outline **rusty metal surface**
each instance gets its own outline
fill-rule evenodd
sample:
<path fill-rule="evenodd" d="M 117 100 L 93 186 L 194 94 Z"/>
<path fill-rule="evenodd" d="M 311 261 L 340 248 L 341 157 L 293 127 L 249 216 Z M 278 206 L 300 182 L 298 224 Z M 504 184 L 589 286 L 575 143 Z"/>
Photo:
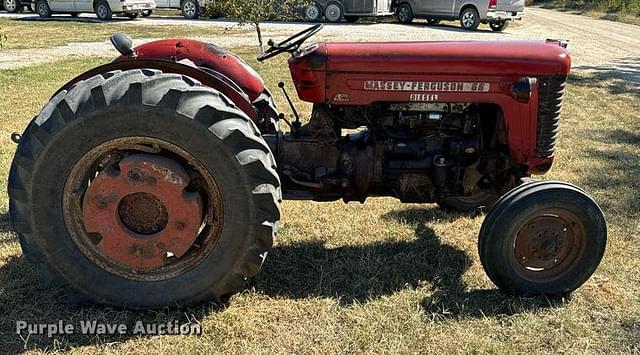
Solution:
<path fill-rule="evenodd" d="M 164 280 L 179 276 L 200 264 L 212 251 L 218 242 L 224 221 L 223 216 L 224 208 L 220 192 L 215 181 L 204 165 L 183 149 L 166 141 L 148 137 L 125 137 L 113 139 L 97 146 L 85 154 L 74 166 L 65 184 L 63 195 L 63 214 L 66 225 L 72 239 L 84 255 L 99 267 L 114 274 L 130 279 L 148 281 Z"/>
<path fill-rule="evenodd" d="M 571 214 L 559 209 L 539 214 L 529 219 L 518 231 L 514 244 L 514 254 L 517 262 L 530 279 L 547 279 L 551 277 L 557 277 L 571 271 L 574 263 L 584 248 L 585 238 L 584 229 L 577 218 Z"/>
<path fill-rule="evenodd" d="M 189 249 L 196 239 L 202 218 L 202 201 L 197 193 L 184 191 L 191 181 L 186 171 L 176 162 L 168 158 L 156 155 L 144 154 L 135 154 L 120 160 L 118 172 L 114 169 L 101 172 L 93 181 L 87 190 L 83 205 L 83 217 L 87 233 L 97 233 L 102 237 L 96 248 L 110 258 L 122 264 L 136 268 L 150 268 L 163 266 L 167 261 L 168 256 L 182 257 Z"/>

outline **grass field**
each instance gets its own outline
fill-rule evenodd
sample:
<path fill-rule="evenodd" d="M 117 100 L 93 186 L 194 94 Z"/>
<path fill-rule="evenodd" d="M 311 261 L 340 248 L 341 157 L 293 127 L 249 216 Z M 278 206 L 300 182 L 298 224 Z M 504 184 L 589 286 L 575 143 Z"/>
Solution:
<path fill-rule="evenodd" d="M 174 38 L 208 36 L 221 36 L 249 31 L 249 29 L 238 28 L 231 23 L 228 29 L 216 26 L 206 27 L 202 26 L 172 25 L 145 26 L 135 24 L 135 22 L 85 22 L 73 21 L 69 19 L 44 21 L 34 20 L 0 18 L 0 28 L 8 37 L 3 49 L 48 48 L 78 42 L 100 42 L 105 41 L 115 32 L 125 32 L 133 38 Z"/>
<path fill-rule="evenodd" d="M 617 71 L 600 71 L 598 75 L 576 74 L 570 78 L 563 110 L 562 129 L 556 165 L 546 177 L 577 183 L 594 196 L 608 216 L 609 242 L 605 258 L 595 275 L 569 299 L 511 298 L 497 291 L 482 270 L 476 251 L 476 238 L 484 215 L 445 213 L 434 205 L 402 204 L 392 199 L 374 198 L 362 204 L 285 202 L 278 242 L 249 290 L 233 297 L 224 308 L 210 303 L 187 309 L 137 312 L 99 307 L 80 308 L 68 305 L 58 288 L 40 283 L 36 273 L 22 256 L 15 235 L 10 231 L 6 194 L 0 196 L 0 353 L 17 351 L 89 353 L 310 353 L 423 353 L 427 352 L 478 353 L 640 353 L 640 181 L 640 100 L 636 86 L 628 86 Z M 88 60 L 75 60 L 0 72 L 0 172 L 3 192 L 15 145 L 8 139 L 11 132 L 21 131 L 60 85 L 78 73 L 109 59 L 97 58 Z M 203 327 L 203 336 L 107 336 L 31 337 L 22 339 L 15 334 L 15 320 L 24 320 L 34 323 L 51 323 L 60 319 L 75 323 L 87 318 L 110 323 L 142 321 L 196 321 Z M 262 64 L 249 60 L 273 89 L 280 78 L 288 78 L 284 55 Z M 247 59 L 256 55 L 250 48 L 238 50 Z M 286 107 L 278 94 L 280 108 Z M 300 106 L 308 114 L 309 106 Z"/>

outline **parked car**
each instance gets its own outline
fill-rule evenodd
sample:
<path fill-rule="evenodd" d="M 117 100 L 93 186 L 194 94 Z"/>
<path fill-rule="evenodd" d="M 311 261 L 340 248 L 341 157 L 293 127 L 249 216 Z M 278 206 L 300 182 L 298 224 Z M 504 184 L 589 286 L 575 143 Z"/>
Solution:
<path fill-rule="evenodd" d="M 28 11 L 33 11 L 33 0 L 2 0 L 0 4 L 3 9 L 10 13 L 20 12 L 26 9 Z"/>
<path fill-rule="evenodd" d="M 525 4 L 525 0 L 398 0 L 393 6 L 397 20 L 402 23 L 410 23 L 415 18 L 426 18 L 429 24 L 436 24 L 441 20 L 459 20 L 462 28 L 468 30 L 476 30 L 480 23 L 488 23 L 490 27 L 493 31 L 502 31 L 507 28 L 510 21 L 515 20 L 521 20 L 524 16 Z"/>
<path fill-rule="evenodd" d="M 309 4 L 305 9 L 304 16 L 307 21 L 320 21 L 323 17 L 330 22 L 337 22 L 343 19 L 349 22 L 356 22 L 361 16 L 383 16 L 394 15 L 391 6 L 391 0 L 317 0 Z"/>
<path fill-rule="evenodd" d="M 70 14 L 75 17 L 82 13 L 95 13 L 99 20 L 110 20 L 114 14 L 126 16 L 132 19 L 138 17 L 143 11 L 152 10 L 156 7 L 154 0 L 36 0 L 36 11 L 40 17 L 44 18 L 49 17 L 54 13 L 63 13 Z"/>
<path fill-rule="evenodd" d="M 205 7 L 214 2 L 211 0 L 155 0 L 156 8 L 161 9 L 177 9 L 181 10 L 181 14 L 188 19 L 196 19 L 205 12 Z"/>

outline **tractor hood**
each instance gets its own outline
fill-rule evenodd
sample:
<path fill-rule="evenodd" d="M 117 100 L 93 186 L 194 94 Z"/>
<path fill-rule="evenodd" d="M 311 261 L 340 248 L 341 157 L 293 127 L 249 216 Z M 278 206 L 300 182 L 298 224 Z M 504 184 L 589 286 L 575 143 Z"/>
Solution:
<path fill-rule="evenodd" d="M 397 80 L 429 76 L 444 79 L 455 77 L 472 78 L 527 77 L 559 76 L 564 77 L 570 72 L 571 60 L 563 42 L 555 40 L 545 41 L 444 41 L 422 42 L 368 42 L 318 43 L 312 44 L 295 53 L 289 61 L 292 76 L 301 99 L 311 102 L 340 102 L 328 96 L 326 90 L 333 91 L 336 85 L 365 77 L 369 80 Z"/>
<path fill-rule="evenodd" d="M 555 41 L 441 41 L 437 42 L 356 43 L 326 43 L 319 46 L 324 46 L 327 54 L 327 72 L 379 72 L 404 74 L 461 74 L 484 75 L 516 75 L 545 76 L 568 75 L 571 61 L 567 51 Z"/>

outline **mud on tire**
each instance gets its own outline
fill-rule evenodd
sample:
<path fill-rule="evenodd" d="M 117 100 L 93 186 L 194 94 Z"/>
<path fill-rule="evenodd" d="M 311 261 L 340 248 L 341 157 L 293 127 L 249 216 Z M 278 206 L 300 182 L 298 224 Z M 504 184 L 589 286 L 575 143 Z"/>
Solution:
<path fill-rule="evenodd" d="M 93 302 L 135 308 L 161 307 L 166 305 L 189 304 L 211 299 L 219 300 L 242 289 L 247 278 L 256 274 L 272 245 L 280 214 L 280 186 L 272 154 L 251 120 L 218 92 L 184 76 L 143 69 L 111 72 L 90 78 L 55 96 L 29 125 L 22 136 L 11 168 L 8 184 L 11 222 L 27 258 L 41 266 L 52 282 L 66 290 L 70 300 L 79 303 Z M 67 178 L 77 162 L 94 147 L 119 138 L 141 136 L 168 142 L 187 151 L 208 170 L 218 186 L 223 206 L 223 223 L 215 246 L 196 266 L 174 277 L 151 281 L 131 279 L 108 271 L 91 261 L 70 236 L 68 224 L 64 219 L 63 192 Z"/>

